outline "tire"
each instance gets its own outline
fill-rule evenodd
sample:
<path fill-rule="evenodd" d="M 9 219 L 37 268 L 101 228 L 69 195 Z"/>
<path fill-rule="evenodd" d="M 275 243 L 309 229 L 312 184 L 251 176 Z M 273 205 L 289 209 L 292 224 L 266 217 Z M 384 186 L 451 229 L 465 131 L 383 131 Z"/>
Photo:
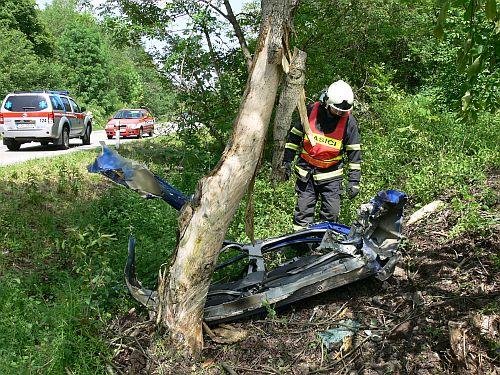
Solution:
<path fill-rule="evenodd" d="M 69 131 L 68 127 L 64 126 L 59 139 L 59 148 L 63 150 L 65 150 L 69 149 L 70 145 L 69 144 Z"/>
<path fill-rule="evenodd" d="M 8 150 L 13 151 L 17 151 L 20 149 L 21 143 L 18 142 L 13 139 L 4 139 L 5 142 L 4 143 L 8 149 Z"/>
<path fill-rule="evenodd" d="M 139 131 L 139 134 L 137 136 L 138 139 L 142 139 L 143 137 L 144 132 L 142 126 Z"/>
<path fill-rule="evenodd" d="M 107 139 L 109 139 L 109 140 L 113 138 L 113 136 L 107 135 Z"/>
<path fill-rule="evenodd" d="M 87 125 L 85 129 L 85 131 L 82 137 L 81 136 L 82 144 L 85 145 L 90 145 L 91 125 Z"/>
<path fill-rule="evenodd" d="M 149 137 L 153 137 L 154 131 L 154 129 L 155 128 L 151 127 L 149 132 L 148 133 Z"/>

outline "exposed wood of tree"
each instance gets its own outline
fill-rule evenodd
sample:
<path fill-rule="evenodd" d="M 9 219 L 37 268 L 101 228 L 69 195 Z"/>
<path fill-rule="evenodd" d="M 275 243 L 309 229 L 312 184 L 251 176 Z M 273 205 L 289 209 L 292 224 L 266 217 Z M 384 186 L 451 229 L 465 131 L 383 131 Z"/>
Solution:
<path fill-rule="evenodd" d="M 273 131 L 273 135 L 274 145 L 272 163 L 272 177 L 273 181 L 284 181 L 284 171 L 281 167 L 286 139 L 287 133 L 290 128 L 291 121 L 293 112 L 297 106 L 300 98 L 300 94 L 303 89 L 305 81 L 305 66 L 307 54 L 299 49 L 295 48 L 290 64 L 285 84 L 281 92 L 275 116 Z"/>
<path fill-rule="evenodd" d="M 160 302 L 158 317 L 162 324 L 168 327 L 171 337 L 191 355 L 198 355 L 203 347 L 202 326 L 203 310 L 210 281 L 227 228 L 254 174 L 262 150 L 279 83 L 281 71 L 280 66 L 284 34 L 288 35 L 293 10 L 299 0 L 262 0 L 262 21 L 259 38 L 249 78 L 237 118 L 234 125 L 233 135 L 217 167 L 207 176 L 200 180 L 193 201 L 184 207 L 179 218 L 180 236 L 175 258 L 168 275 L 164 271 L 160 276 L 159 294 Z"/>

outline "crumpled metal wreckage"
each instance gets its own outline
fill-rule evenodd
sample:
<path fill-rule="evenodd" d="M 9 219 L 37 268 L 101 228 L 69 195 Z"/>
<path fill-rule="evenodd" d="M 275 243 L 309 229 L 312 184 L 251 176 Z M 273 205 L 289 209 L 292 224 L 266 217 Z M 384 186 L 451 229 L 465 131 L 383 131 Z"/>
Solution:
<path fill-rule="evenodd" d="M 235 256 L 217 265 L 216 269 L 222 269 L 240 261 L 246 261 L 247 267 L 245 276 L 239 280 L 225 283 L 214 283 L 210 286 L 204 311 L 204 321 L 211 323 L 236 320 L 265 310 L 266 306 L 282 306 L 373 276 L 380 280 L 385 280 L 391 276 L 400 257 L 398 246 L 402 238 L 401 232 L 403 209 L 408 197 L 397 189 L 380 192 L 367 203 L 361 205 L 357 219 L 351 227 L 331 222 L 314 223 L 306 229 L 293 233 L 245 244 L 228 241 L 223 242 L 221 252 L 231 251 L 236 252 Z M 89 172 L 100 173 L 117 183 L 134 190 L 146 198 L 160 198 L 179 211 L 190 198 L 140 164 L 122 157 L 115 151 L 103 145 L 103 152 L 88 168 Z M 135 274 L 135 240 L 130 237 L 125 274 L 126 283 L 134 298 L 151 310 L 156 310 L 158 303 L 157 292 L 143 288 Z M 305 255 L 295 257 L 272 269 L 266 266 L 266 254 L 291 250 L 298 254 L 304 253 L 304 249 L 308 250 Z"/>

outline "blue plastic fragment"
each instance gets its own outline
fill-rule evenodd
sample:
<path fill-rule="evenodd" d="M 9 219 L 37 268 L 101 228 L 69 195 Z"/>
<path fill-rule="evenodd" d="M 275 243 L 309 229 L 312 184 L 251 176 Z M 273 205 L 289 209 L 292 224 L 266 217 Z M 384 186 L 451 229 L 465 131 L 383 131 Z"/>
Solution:
<path fill-rule="evenodd" d="M 307 228 L 312 229 L 322 229 L 335 231 L 335 232 L 344 234 L 348 234 L 351 228 L 345 225 L 333 222 L 323 221 L 325 222 L 314 223 Z"/>
<path fill-rule="evenodd" d="M 115 151 L 106 146 L 103 146 L 102 154 L 94 161 L 94 163 L 88 166 L 88 171 L 92 173 L 99 173 L 107 171 L 115 171 L 119 170 L 123 173 L 123 177 L 125 181 L 133 179 L 134 171 L 131 161 L 126 159 L 121 156 Z"/>
<path fill-rule="evenodd" d="M 344 338 L 354 335 L 359 330 L 360 324 L 356 321 L 349 319 L 345 319 L 347 320 L 342 320 L 337 323 L 338 326 L 323 332 L 318 333 L 318 335 L 321 339 L 324 346 L 328 349 L 332 348 L 334 345 L 342 342 Z"/>
<path fill-rule="evenodd" d="M 87 168 L 90 173 L 99 173 L 113 180 L 114 182 L 130 188 L 145 179 L 144 175 L 138 175 L 135 173 L 146 168 L 121 156 L 115 151 L 104 145 L 103 146 L 102 154 Z M 159 196 L 176 210 L 180 210 L 182 207 L 190 198 L 164 180 L 152 173 L 148 171 L 149 175 L 154 177 L 154 181 L 161 192 Z M 144 192 L 149 199 L 157 196 L 147 192 Z"/>

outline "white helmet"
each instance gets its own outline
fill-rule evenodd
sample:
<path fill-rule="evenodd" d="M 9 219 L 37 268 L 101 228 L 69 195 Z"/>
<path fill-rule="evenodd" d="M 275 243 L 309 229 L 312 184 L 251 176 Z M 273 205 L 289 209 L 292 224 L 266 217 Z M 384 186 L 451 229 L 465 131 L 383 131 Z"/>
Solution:
<path fill-rule="evenodd" d="M 354 97 L 353 92 L 350 86 L 346 82 L 342 80 L 338 80 L 330 85 L 327 91 L 325 98 L 325 104 L 327 108 L 329 107 L 340 114 L 344 114 L 348 112 L 352 109 Z"/>

